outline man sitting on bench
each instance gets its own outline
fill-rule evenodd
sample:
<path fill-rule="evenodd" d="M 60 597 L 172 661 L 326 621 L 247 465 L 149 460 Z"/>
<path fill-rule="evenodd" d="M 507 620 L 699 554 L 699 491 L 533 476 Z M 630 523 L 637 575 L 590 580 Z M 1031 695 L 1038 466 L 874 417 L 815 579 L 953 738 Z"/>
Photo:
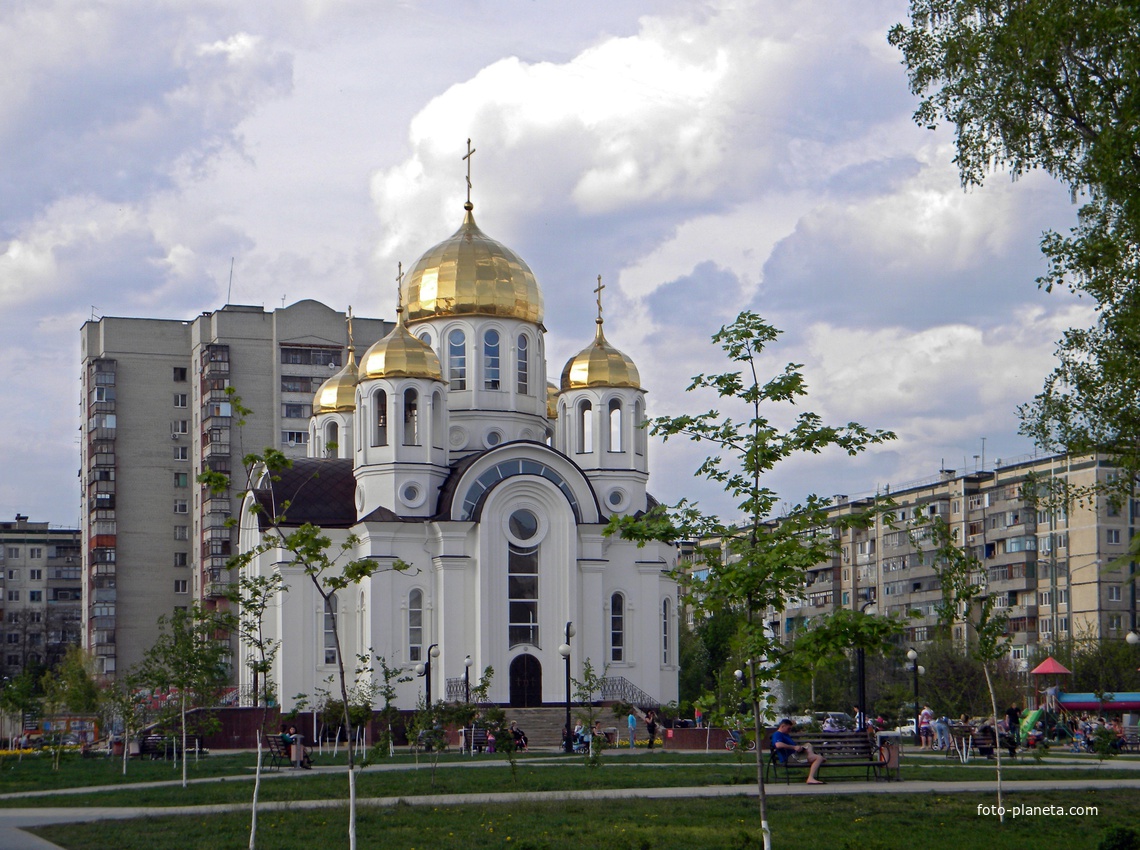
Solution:
<path fill-rule="evenodd" d="M 804 754 L 809 767 L 809 772 L 806 784 L 826 784 L 816 777 L 819 769 L 826 759 L 815 752 L 810 744 L 800 745 L 795 742 L 789 734 L 794 725 L 790 719 L 784 719 L 779 722 L 777 729 L 771 736 L 771 746 L 778 761 L 782 764 L 786 764 L 791 756 L 798 754 Z"/>

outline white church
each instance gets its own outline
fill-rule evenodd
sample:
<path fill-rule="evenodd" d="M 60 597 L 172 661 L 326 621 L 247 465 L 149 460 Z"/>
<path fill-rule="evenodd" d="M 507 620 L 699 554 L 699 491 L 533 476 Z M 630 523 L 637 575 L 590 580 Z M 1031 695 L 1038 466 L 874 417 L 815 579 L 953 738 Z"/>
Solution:
<path fill-rule="evenodd" d="M 563 704 L 565 660 L 560 650 L 571 622 L 571 674 L 579 679 L 585 659 L 619 686 L 630 685 L 661 704 L 677 699 L 677 586 L 668 574 L 677 561 L 674 546 L 651 543 L 643 547 L 602 534 L 610 515 L 634 515 L 649 508 L 644 389 L 634 362 L 604 338 L 600 296 L 594 340 L 562 368 L 559 385 L 547 382 L 543 296 L 535 276 L 522 258 L 477 228 L 469 199 L 462 225 L 454 235 L 427 251 L 401 280 L 397 326 L 357 359 L 350 343 L 344 367 L 316 392 L 310 429 L 310 454 L 274 481 L 265 476 L 243 505 L 240 534 L 243 552 L 254 548 L 264 532 L 264 515 L 249 509 L 256 500 L 271 510 L 288 499 L 287 526 L 313 522 L 332 538 L 334 554 L 351 535 L 358 539 L 349 557 L 375 559 L 382 569 L 337 594 L 335 608 L 346 669 L 351 676 L 356 655 L 368 652 L 406 670 L 426 673 L 399 685 L 396 706 L 411 709 L 429 685 L 433 700 L 446 698 L 468 670 L 472 685 L 487 666 L 494 667 L 490 701 L 515 707 Z M 286 710 L 298 694 L 314 695 L 336 672 L 336 651 L 330 613 L 305 574 L 270 551 L 249 568 L 264 574 L 279 569 L 288 588 L 267 616 L 267 636 L 281 641 L 272 678 Z M 242 686 L 252 686 L 250 671 L 241 665 Z M 411 569 L 390 569 L 399 559 Z"/>

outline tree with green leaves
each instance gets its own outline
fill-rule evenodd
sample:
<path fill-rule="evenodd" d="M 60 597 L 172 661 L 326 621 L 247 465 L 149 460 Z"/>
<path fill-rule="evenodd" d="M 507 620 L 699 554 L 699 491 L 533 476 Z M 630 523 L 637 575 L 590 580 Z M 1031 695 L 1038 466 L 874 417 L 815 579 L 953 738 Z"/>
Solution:
<path fill-rule="evenodd" d="M 986 569 L 972 549 L 958 545 L 953 538 L 949 524 L 938 515 L 928 521 L 923 520 L 920 532 L 912 534 L 912 540 L 919 551 L 919 557 L 930 562 L 940 582 L 942 598 L 935 608 L 941 626 L 952 635 L 955 627 L 959 627 L 964 650 L 980 662 L 990 700 L 996 760 L 998 819 L 1002 817 L 1002 765 L 995 680 L 995 665 L 1009 653 L 1008 617 L 1003 609 L 998 608 L 999 595 L 989 591 Z M 927 531 L 932 547 L 924 552 L 919 538 L 926 537 Z"/>
<path fill-rule="evenodd" d="M 93 658 L 78 646 L 70 646 L 59 663 L 44 673 L 40 683 L 43 696 L 43 709 L 48 718 L 63 713 L 91 716 L 97 715 L 100 707 L 100 691 L 96 683 Z M 64 734 L 61 729 L 49 736 L 54 751 L 53 768 L 58 770 L 64 744 Z"/>
<path fill-rule="evenodd" d="M 764 710 L 771 702 L 771 684 L 778 678 L 787 649 L 769 625 L 770 617 L 783 611 L 788 601 L 802 593 L 806 570 L 832 556 L 834 549 L 826 500 L 812 494 L 774 519 L 781 498 L 766 482 L 765 475 L 789 458 L 836 449 L 852 456 L 895 437 L 890 431 L 871 430 L 853 422 L 838 426 L 825 425 L 817 413 L 800 412 L 786 430 L 777 425 L 808 392 L 801 364 L 789 363 L 782 372 L 765 381 L 760 377 L 760 358 L 766 347 L 777 339 L 779 331 L 748 310 L 711 337 L 736 368 L 726 372 L 693 377 L 688 391 L 709 390 L 733 409 L 649 420 L 649 432 L 666 440 L 683 437 L 711 447 L 714 453 L 701 464 L 697 474 L 720 486 L 733 498 L 744 521 L 727 523 L 684 501 L 673 507 L 655 509 L 642 516 L 614 517 L 606 530 L 637 541 L 694 539 L 722 541 L 723 545 L 702 547 L 700 558 L 709 578 L 691 585 L 687 601 L 701 612 L 737 611 L 743 615 L 739 644 L 747 665 L 756 736 L 761 738 Z M 757 748 L 757 772 L 764 848 L 771 848 L 761 752 Z M 854 515 L 841 520 L 849 524 L 867 520 Z M 732 418 L 737 408 L 743 411 L 744 419 Z"/>
<path fill-rule="evenodd" d="M 1090 298 L 1097 311 L 1094 326 L 1067 330 L 1057 348 L 1060 362 L 1035 400 L 1022 408 L 1023 431 L 1044 447 L 1078 453 L 1098 449 L 1118 452 L 1130 473 L 1140 471 L 1140 246 L 1140 8 L 1134 3 L 1106 3 L 1066 0 L 911 0 L 909 22 L 892 27 L 888 40 L 901 50 L 913 93 L 921 99 L 914 121 L 928 128 L 947 121 L 956 128 L 956 162 L 964 186 L 980 185 L 992 170 L 1007 169 L 1014 177 L 1041 169 L 1069 187 L 1074 199 L 1083 198 L 1076 227 L 1069 234 L 1046 232 L 1041 243 L 1049 268 L 1037 283 L 1049 290 L 1060 285 Z"/>
<path fill-rule="evenodd" d="M 153 689 L 174 697 L 181 742 L 183 788 L 187 785 L 187 764 L 188 714 L 193 709 L 217 706 L 222 691 L 228 682 L 230 669 L 230 652 L 225 636 L 232 627 L 232 619 L 222 612 L 207 610 L 196 604 L 187 609 L 177 609 L 169 616 L 159 616 L 159 637 L 145 653 L 139 672 L 141 682 Z"/>

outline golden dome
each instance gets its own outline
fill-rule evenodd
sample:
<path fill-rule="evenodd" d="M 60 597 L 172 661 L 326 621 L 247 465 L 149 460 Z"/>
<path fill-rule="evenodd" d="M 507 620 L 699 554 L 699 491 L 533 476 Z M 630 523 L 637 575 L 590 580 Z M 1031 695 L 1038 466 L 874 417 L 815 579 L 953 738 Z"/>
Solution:
<path fill-rule="evenodd" d="M 602 328 L 602 320 L 598 318 L 595 341 L 569 360 L 563 370 L 561 378 L 561 391 L 591 387 L 628 387 L 641 389 L 639 373 L 631 358 L 611 346 L 605 339 Z"/>
<path fill-rule="evenodd" d="M 559 391 L 559 387 L 552 382 L 547 383 L 546 411 L 548 419 L 557 420 L 558 416 L 557 409 L 557 398 Z"/>
<path fill-rule="evenodd" d="M 386 336 L 372 345 L 362 359 L 358 372 L 358 379 L 362 381 L 375 378 L 414 377 L 443 381 L 439 359 L 431 347 L 411 334 L 405 326 L 403 308 L 397 308 L 397 326 Z"/>
<path fill-rule="evenodd" d="M 313 415 L 337 412 L 350 412 L 355 410 L 355 390 L 358 379 L 354 348 L 349 346 L 347 362 L 341 369 L 322 384 L 314 396 Z"/>
<path fill-rule="evenodd" d="M 472 212 L 473 207 L 468 201 L 463 225 L 451 236 L 422 255 L 402 284 L 402 300 L 407 306 L 409 323 L 436 317 L 474 314 L 518 319 L 538 324 L 543 321 L 543 298 L 534 274 L 520 257 L 500 243 L 486 236 L 476 225 Z"/>

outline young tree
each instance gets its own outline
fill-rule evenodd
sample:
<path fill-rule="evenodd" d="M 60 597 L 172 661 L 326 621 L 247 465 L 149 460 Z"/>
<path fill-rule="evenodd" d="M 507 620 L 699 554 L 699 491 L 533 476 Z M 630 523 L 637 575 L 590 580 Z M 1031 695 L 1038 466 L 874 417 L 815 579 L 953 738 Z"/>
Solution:
<path fill-rule="evenodd" d="M 856 423 L 827 427 L 817 414 L 802 411 L 785 431 L 773 421 L 808 393 L 800 364 L 788 364 L 780 375 L 761 381 L 759 356 L 780 332 L 753 313 L 745 311 L 711 338 L 739 370 L 693 377 L 688 391 L 710 389 L 725 403 L 744 406 L 748 417 L 738 422 L 716 410 L 700 414 L 652 419 L 648 424 L 650 432 L 667 440 L 678 437 L 710 445 L 715 453 L 699 465 L 698 474 L 720 485 L 734 498 L 745 521 L 729 525 L 684 501 L 672 508 L 651 511 L 640 517 L 614 517 L 606 530 L 634 540 L 717 539 L 725 545 L 702 550 L 709 577 L 692 588 L 689 601 L 701 611 L 742 611 L 742 650 L 747 662 L 756 738 L 762 737 L 763 706 L 768 706 L 771 683 L 778 677 L 785 647 L 767 625 L 768 613 L 782 611 L 789 599 L 801 593 L 806 569 L 830 557 L 835 545 L 828 526 L 827 501 L 812 494 L 773 522 L 780 496 L 763 479 L 780 462 L 802 454 L 816 454 L 833 447 L 852 455 L 895 436 L 890 432 L 870 430 Z M 771 848 L 761 753 L 757 748 L 757 777 L 764 848 Z M 860 521 L 855 516 L 842 521 Z"/>
<path fill-rule="evenodd" d="M 44 711 L 50 716 L 66 712 L 74 714 L 95 716 L 100 708 L 100 692 L 95 680 L 94 663 L 90 656 L 79 647 L 72 645 L 59 663 L 44 673 L 41 679 Z M 58 770 L 64 744 L 64 736 L 61 729 L 51 736 L 55 745 L 53 768 Z"/>
<path fill-rule="evenodd" d="M 1130 473 L 1140 470 L 1140 341 L 1136 331 L 1140 305 L 1140 108 L 1140 7 L 1133 3 L 1102 3 L 1073 0 L 911 0 L 909 23 L 893 26 L 888 40 L 902 51 L 913 93 L 921 98 L 914 121 L 931 129 L 943 120 L 954 125 L 957 136 L 956 162 L 964 185 L 980 185 L 991 170 L 1005 168 L 1016 176 L 1041 168 L 1084 198 L 1076 227 L 1068 236 L 1049 231 L 1041 242 L 1050 267 L 1038 283 L 1048 289 L 1061 284 L 1090 297 L 1098 312 L 1094 327 L 1068 330 L 1059 344 L 1060 363 L 1034 401 L 1022 408 L 1023 430 L 1043 446 L 1077 452 L 1108 447 L 1119 452 Z"/>
<path fill-rule="evenodd" d="M 181 739 L 183 788 L 187 786 L 186 748 L 188 733 L 188 713 L 191 709 L 216 706 L 219 696 L 228 681 L 230 653 L 224 636 L 232 626 L 232 622 L 225 614 L 205 610 L 196 604 L 189 609 L 176 609 L 171 616 L 162 615 L 158 620 L 160 631 L 158 639 L 146 653 L 140 667 L 140 680 L 151 688 L 168 692 L 177 691 L 178 721 Z"/>
<path fill-rule="evenodd" d="M 936 607 L 939 623 L 953 635 L 954 626 L 960 627 L 965 650 L 980 663 L 989 695 L 994 729 L 999 820 L 1002 819 L 1002 765 L 1000 735 L 997 726 L 999 717 L 994 677 L 996 665 L 1009 652 L 1008 618 L 1004 611 L 996 607 L 999 596 L 989 592 L 986 568 L 971 550 L 955 544 L 949 525 L 939 516 L 935 516 L 928 524 L 922 523 L 934 548 L 923 554 L 916 535 L 912 535 L 921 557 L 929 559 L 940 582 L 943 597 Z"/>

